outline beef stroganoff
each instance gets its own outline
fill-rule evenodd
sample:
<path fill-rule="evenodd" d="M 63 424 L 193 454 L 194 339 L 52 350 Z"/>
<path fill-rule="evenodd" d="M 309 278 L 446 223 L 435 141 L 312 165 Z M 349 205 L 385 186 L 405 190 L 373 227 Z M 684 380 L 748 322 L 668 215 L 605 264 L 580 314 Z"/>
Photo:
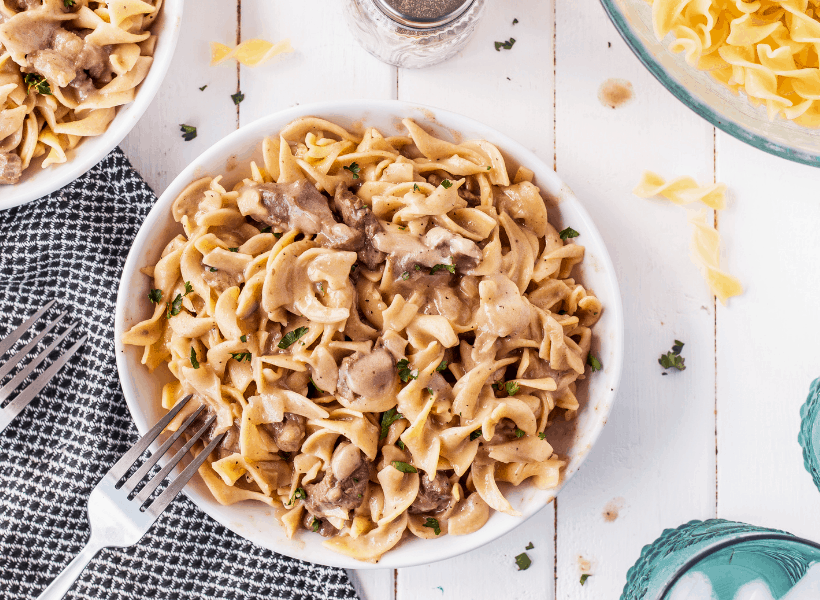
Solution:
<path fill-rule="evenodd" d="M 222 505 L 251 499 L 270 504 L 290 537 L 301 528 L 327 537 L 325 547 L 361 560 L 375 561 L 408 534 L 427 539 L 472 533 L 484 525 L 492 510 L 518 515 L 498 486 L 529 481 L 541 490 L 558 486 L 564 462 L 550 445 L 550 422 L 574 417 L 579 408 L 575 383 L 584 377 L 594 326 L 603 311 L 599 300 L 571 277 L 584 257 L 584 247 L 568 241 L 549 223 L 546 205 L 527 168 L 519 168 L 512 182 L 499 149 L 483 140 L 454 144 L 432 136 L 406 118 L 407 135 L 386 137 L 372 127 L 359 136 L 321 118 L 300 118 L 263 142 L 264 167 L 251 162 L 250 176 L 228 190 L 216 176 L 193 181 L 173 203 L 173 216 L 185 231 L 167 243 L 157 264 L 142 271 L 152 279 L 153 316 L 126 331 L 122 342 L 143 347 L 142 363 L 152 370 L 166 363 L 175 380 L 163 386 L 162 404 L 167 410 L 189 393 L 195 396 L 169 427 L 173 430 L 201 404 L 217 419 L 210 436 L 228 433 L 199 473 Z"/>
<path fill-rule="evenodd" d="M 156 36 L 149 31 L 161 8 L 162 0 L 5 0 L 0 6 L 0 183 L 15 184 L 33 159 L 46 154 L 41 167 L 68 161 L 66 152 L 74 148 L 84 137 L 102 135 L 115 115 L 117 107 L 133 101 L 137 88 L 146 76 L 152 63 Z"/>

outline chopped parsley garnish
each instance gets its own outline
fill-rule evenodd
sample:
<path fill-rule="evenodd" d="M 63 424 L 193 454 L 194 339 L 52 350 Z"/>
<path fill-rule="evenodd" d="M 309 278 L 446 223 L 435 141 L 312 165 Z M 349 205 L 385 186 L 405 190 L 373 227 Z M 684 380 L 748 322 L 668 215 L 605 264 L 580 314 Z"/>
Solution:
<path fill-rule="evenodd" d="M 582 574 L 580 578 L 580 584 L 583 586 L 588 578 L 590 577 L 590 574 Z"/>
<path fill-rule="evenodd" d="M 197 137 L 197 127 L 188 125 L 182 124 L 180 126 L 180 131 L 183 133 L 182 137 L 184 141 L 190 141 Z"/>
<path fill-rule="evenodd" d="M 531 566 L 532 562 L 528 555 L 525 552 L 520 554 L 515 557 L 515 562 L 517 566 L 519 571 L 527 570 Z"/>
<path fill-rule="evenodd" d="M 273 234 L 276 239 L 280 239 L 282 237 L 283 233 L 278 232 L 274 232 Z"/>
<path fill-rule="evenodd" d="M 198 90 L 203 91 L 208 87 L 207 84 L 198 88 L 200 89 Z"/>
<path fill-rule="evenodd" d="M 49 84 L 43 75 L 34 73 L 30 73 L 25 75 L 24 81 L 27 86 L 27 92 L 31 92 L 32 88 L 38 93 L 42 95 L 53 95 Z"/>
<path fill-rule="evenodd" d="M 401 450 L 405 450 L 406 449 L 406 445 L 405 444 L 401 439 L 397 440 L 396 444 Z"/>
<path fill-rule="evenodd" d="M 520 387 L 517 383 L 513 381 L 508 381 L 505 385 L 508 396 L 513 396 L 519 391 Z"/>
<path fill-rule="evenodd" d="M 435 392 L 432 387 L 427 387 L 426 390 L 430 395 L 434 395 L 435 393 Z"/>
<path fill-rule="evenodd" d="M 75 0 L 63 0 L 64 5 L 66 8 L 70 8 L 74 6 L 76 4 Z"/>
<path fill-rule="evenodd" d="M 214 267 L 210 267 L 209 270 L 211 272 L 217 272 L 218 270 L 218 269 Z"/>
<path fill-rule="evenodd" d="M 193 290 L 192 284 L 188 281 L 187 280 L 184 284 L 185 290 L 185 294 L 186 296 L 192 292 Z"/>
<path fill-rule="evenodd" d="M 399 461 L 392 461 L 391 463 L 394 468 L 401 472 L 406 473 L 418 473 L 417 469 L 413 466 L 405 462 Z"/>
<path fill-rule="evenodd" d="M 320 525 L 320 521 L 314 517 L 311 526 L 313 532 L 318 532 L 319 530 Z"/>
<path fill-rule="evenodd" d="M 244 99 L 245 95 L 240 92 L 235 93 L 237 94 L 232 94 L 231 97 L 232 100 L 235 105 L 239 105 Z"/>
<path fill-rule="evenodd" d="M 249 351 L 245 353 L 231 353 L 231 357 L 239 362 L 245 361 L 250 362 L 252 358 L 252 355 Z"/>
<path fill-rule="evenodd" d="M 179 314 L 181 310 L 183 297 L 181 294 L 177 294 L 173 301 L 167 304 L 166 318 L 170 319 L 170 318 Z"/>
<path fill-rule="evenodd" d="M 192 365 L 194 369 L 198 369 L 200 366 L 199 362 L 198 362 L 196 353 L 193 347 L 191 347 L 190 360 Z"/>
<path fill-rule="evenodd" d="M 532 542 L 529 542 L 527 546 L 526 545 L 525 550 L 529 550 L 534 548 L 534 544 L 533 546 Z"/>
<path fill-rule="evenodd" d="M 404 280 L 408 280 L 410 277 L 410 273 L 407 271 L 406 271 L 401 274 L 401 279 Z"/>
<path fill-rule="evenodd" d="M 407 383 L 411 379 L 417 379 L 417 374 L 413 374 L 413 371 L 409 367 L 409 363 L 408 359 L 403 359 L 397 362 L 397 366 L 398 372 L 402 382 Z"/>
<path fill-rule="evenodd" d="M 482 429 L 480 428 L 476 430 L 472 432 L 471 432 L 469 437 L 470 441 L 473 441 L 478 438 L 482 436 Z"/>
<path fill-rule="evenodd" d="M 287 504 L 292 506 L 296 500 L 301 499 L 306 499 L 307 497 L 306 491 L 300 487 L 295 490 Z"/>
<path fill-rule="evenodd" d="M 602 369 L 602 365 L 600 361 L 593 355 L 589 352 L 587 359 L 587 363 L 591 368 L 593 372 L 598 371 Z"/>
<path fill-rule="evenodd" d="M 402 414 L 397 412 L 397 409 L 394 407 L 382 414 L 380 435 L 379 439 L 385 439 L 388 434 L 390 426 L 397 420 L 404 418 Z"/>
<path fill-rule="evenodd" d="M 399 226 L 399 230 L 403 231 L 407 229 L 407 227 L 405 226 Z"/>
<path fill-rule="evenodd" d="M 524 436 L 525 434 L 525 432 L 519 428 L 517 427 L 516 426 L 515 432 L 515 436 L 516 438 L 520 438 Z"/>
<path fill-rule="evenodd" d="M 497 52 L 501 49 L 509 50 L 512 48 L 516 41 L 514 38 L 510 37 L 509 40 L 502 42 L 497 42 L 499 41 L 494 42 L 494 46 Z"/>
<path fill-rule="evenodd" d="M 435 273 L 440 270 L 445 270 L 452 274 L 456 273 L 455 272 L 455 266 L 453 265 L 441 264 L 437 264 L 432 267 L 430 273 L 431 275 Z"/>
<path fill-rule="evenodd" d="M 232 247 L 227 249 L 233 253 L 238 253 L 238 247 Z"/>
<path fill-rule="evenodd" d="M 539 432 L 538 434 L 538 438 L 542 440 L 545 440 L 546 436 L 545 432 Z"/>
<path fill-rule="evenodd" d="M 513 22 L 511 23 L 514 25 L 519 23 L 517 22 L 519 22 L 517 18 L 514 18 Z"/>
<path fill-rule="evenodd" d="M 580 233 L 570 227 L 567 227 L 559 233 L 560 239 L 565 240 L 572 238 L 579 237 Z"/>
<path fill-rule="evenodd" d="M 312 376 L 309 379 L 310 384 L 312 384 L 317 391 L 321 394 L 325 393 L 324 392 L 321 388 L 319 388 L 317 384 L 313 381 Z"/>
<path fill-rule="evenodd" d="M 353 179 L 358 179 L 359 177 L 360 168 L 358 164 L 355 162 L 348 166 L 344 166 L 343 169 L 351 172 L 353 176 Z"/>
<path fill-rule="evenodd" d="M 318 287 L 319 291 L 323 294 L 325 293 L 322 283 L 318 283 Z"/>
<path fill-rule="evenodd" d="M 423 527 L 430 528 L 434 530 L 435 535 L 440 535 L 441 531 L 440 525 L 437 519 L 428 516 L 423 524 Z"/>
<path fill-rule="evenodd" d="M 661 366 L 666 370 L 667 369 L 674 368 L 680 371 L 685 370 L 685 359 L 680 354 L 685 343 L 675 340 L 671 351 L 665 354 L 662 354 L 658 361 Z"/>
<path fill-rule="evenodd" d="M 282 340 L 278 343 L 278 348 L 282 349 L 286 349 L 303 336 L 308 332 L 308 327 L 303 326 L 289 332 L 283 336 Z"/>
<path fill-rule="evenodd" d="M 271 232 L 271 226 L 267 226 L 261 229 L 260 228 L 260 233 L 267 233 Z"/>
<path fill-rule="evenodd" d="M 416 192 L 420 191 L 419 185 L 414 183 L 413 191 Z"/>
<path fill-rule="evenodd" d="M 350 272 L 353 273 L 356 269 L 359 266 L 355 263 L 351 265 Z"/>
<path fill-rule="evenodd" d="M 421 270 L 421 266 L 417 264 L 416 266 L 415 264 L 415 269 L 416 271 L 420 271 Z"/>
<path fill-rule="evenodd" d="M 148 295 L 149 300 L 153 303 L 156 304 L 160 302 L 162 298 L 162 291 L 159 289 L 151 289 Z"/>
<path fill-rule="evenodd" d="M 446 179 L 444 179 L 440 184 L 444 189 L 448 189 L 452 186 L 452 182 L 450 180 Z"/>
<path fill-rule="evenodd" d="M 440 364 L 436 367 L 435 371 L 440 372 L 446 370 L 447 366 L 448 363 L 446 359 L 442 360 Z"/>
<path fill-rule="evenodd" d="M 242 342 L 247 342 L 247 335 L 243 335 L 239 337 Z"/>

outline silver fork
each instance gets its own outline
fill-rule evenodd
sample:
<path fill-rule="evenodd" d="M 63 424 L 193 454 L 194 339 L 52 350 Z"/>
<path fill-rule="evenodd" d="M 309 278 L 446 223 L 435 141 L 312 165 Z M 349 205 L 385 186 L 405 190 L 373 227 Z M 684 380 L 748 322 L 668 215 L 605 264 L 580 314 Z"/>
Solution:
<path fill-rule="evenodd" d="M 22 391 L 5 407 L 0 409 L 0 433 L 4 430 L 11 422 L 47 384 L 84 343 L 87 336 L 83 337 L 64 353 Z M 0 388 L 0 407 L 10 395 L 51 353 L 70 333 L 76 327 L 76 323 L 72 323 L 45 349 L 37 355 L 8 382 Z M 53 329 L 60 323 L 67 313 L 63 312 L 53 320 L 5 363 L 0 368 L 0 379 L 9 373 L 27 357 L 32 349 Z M 56 300 L 51 300 L 0 342 L 0 358 L 24 335 L 28 332 L 46 311 L 52 307 Z"/>
<path fill-rule="evenodd" d="M 137 487 L 157 462 L 186 430 L 204 409 L 204 405 L 199 406 L 184 422 L 127 480 L 123 480 L 131 468 L 136 465 L 141 455 L 166 427 L 190 399 L 190 395 L 182 400 L 123 456 L 95 487 L 89 498 L 88 513 L 91 526 L 90 538 L 83 550 L 65 568 L 39 596 L 39 600 L 57 600 L 63 597 L 93 557 L 102 549 L 108 547 L 127 547 L 137 543 L 186 484 L 215 447 L 220 443 L 225 433 L 215 436 L 210 442 L 152 503 L 148 501 L 157 488 L 197 441 L 215 421 L 216 416 L 212 415 L 154 477 L 147 480 L 141 490 L 137 491 Z"/>

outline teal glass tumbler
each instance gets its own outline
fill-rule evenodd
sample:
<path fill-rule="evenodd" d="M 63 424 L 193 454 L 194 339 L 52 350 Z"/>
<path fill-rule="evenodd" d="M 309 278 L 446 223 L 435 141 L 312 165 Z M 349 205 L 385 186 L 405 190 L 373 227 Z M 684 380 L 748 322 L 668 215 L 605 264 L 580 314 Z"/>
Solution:
<path fill-rule="evenodd" d="M 820 491 L 820 377 L 812 382 L 807 400 L 800 410 L 801 424 L 798 441 L 803 450 L 804 464 L 806 469 L 812 477 L 816 486 Z"/>
<path fill-rule="evenodd" d="M 820 600 L 820 545 L 785 532 L 721 519 L 692 521 L 675 529 L 667 529 L 651 544 L 644 547 L 638 560 L 628 573 L 621 600 Z"/>

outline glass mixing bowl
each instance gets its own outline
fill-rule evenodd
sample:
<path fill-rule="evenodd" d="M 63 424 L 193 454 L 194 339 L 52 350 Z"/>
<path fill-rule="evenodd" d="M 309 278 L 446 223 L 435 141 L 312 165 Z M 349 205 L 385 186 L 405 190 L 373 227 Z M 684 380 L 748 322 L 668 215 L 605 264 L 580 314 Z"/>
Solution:
<path fill-rule="evenodd" d="M 712 124 L 734 137 L 768 153 L 801 163 L 820 167 L 820 130 L 803 127 L 781 118 L 771 121 L 767 117 L 765 107 L 754 107 L 742 94 L 738 95 L 712 78 L 707 72 L 697 70 L 686 63 L 683 53 L 675 54 L 668 50 L 671 34 L 661 43 L 656 38 L 652 29 L 651 5 L 644 0 L 601 0 L 602 5 L 618 31 L 645 67 L 673 94 L 686 105 Z"/>

